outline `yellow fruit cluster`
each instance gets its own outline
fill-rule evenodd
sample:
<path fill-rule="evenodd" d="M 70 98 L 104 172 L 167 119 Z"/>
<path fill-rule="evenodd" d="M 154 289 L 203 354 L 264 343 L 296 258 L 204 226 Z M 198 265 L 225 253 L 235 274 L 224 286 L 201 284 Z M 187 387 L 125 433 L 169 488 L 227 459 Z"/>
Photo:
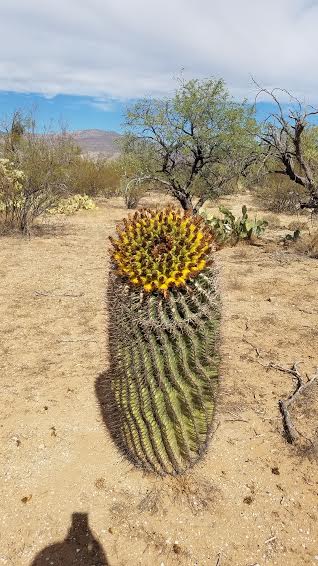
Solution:
<path fill-rule="evenodd" d="M 209 264 L 211 252 L 214 248 L 213 235 L 201 217 L 195 216 L 169 207 L 160 211 L 144 209 L 136 212 L 132 217 L 124 220 L 122 225 L 117 226 L 117 239 L 110 238 L 114 249 L 112 257 L 119 274 L 127 278 L 130 283 L 142 287 L 147 292 L 158 291 L 166 295 L 169 288 L 185 286 L 187 281 L 203 270 Z"/>

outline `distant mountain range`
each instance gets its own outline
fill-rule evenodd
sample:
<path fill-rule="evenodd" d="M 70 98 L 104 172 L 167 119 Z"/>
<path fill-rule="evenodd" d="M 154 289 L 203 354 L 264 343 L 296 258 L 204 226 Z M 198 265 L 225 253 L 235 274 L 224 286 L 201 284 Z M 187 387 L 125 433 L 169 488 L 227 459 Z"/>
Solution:
<path fill-rule="evenodd" d="M 97 129 L 89 129 L 85 130 L 79 130 L 71 132 L 70 133 L 84 154 L 87 154 L 93 157 L 101 154 L 107 157 L 115 157 L 120 154 L 120 149 L 118 143 L 121 137 L 119 133 L 112 131 L 108 131 Z M 4 132 L 0 132 L 0 146 L 4 140 Z M 40 135 L 46 135 L 45 133 Z"/>
<path fill-rule="evenodd" d="M 118 143 L 121 137 L 119 133 L 112 131 L 108 131 L 97 129 L 89 129 L 85 130 L 79 130 L 70 133 L 84 154 L 103 154 L 112 157 L 119 153 L 120 151 Z"/>

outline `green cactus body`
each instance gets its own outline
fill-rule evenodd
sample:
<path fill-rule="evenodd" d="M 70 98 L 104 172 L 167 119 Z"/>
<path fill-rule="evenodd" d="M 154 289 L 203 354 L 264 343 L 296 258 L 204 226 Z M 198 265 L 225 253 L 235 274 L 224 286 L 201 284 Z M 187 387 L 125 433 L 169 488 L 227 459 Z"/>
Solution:
<path fill-rule="evenodd" d="M 109 328 L 109 351 L 111 363 L 109 378 L 109 405 L 112 411 L 108 419 L 113 436 L 120 448 L 132 462 L 146 470 L 161 474 L 179 474 L 184 472 L 196 462 L 205 451 L 213 422 L 218 371 L 217 341 L 219 321 L 218 299 L 215 287 L 215 274 L 212 267 L 206 267 L 180 287 L 170 287 L 168 293 L 161 293 L 157 290 L 146 292 L 139 285 L 133 285 L 112 266 L 108 288 Z"/>

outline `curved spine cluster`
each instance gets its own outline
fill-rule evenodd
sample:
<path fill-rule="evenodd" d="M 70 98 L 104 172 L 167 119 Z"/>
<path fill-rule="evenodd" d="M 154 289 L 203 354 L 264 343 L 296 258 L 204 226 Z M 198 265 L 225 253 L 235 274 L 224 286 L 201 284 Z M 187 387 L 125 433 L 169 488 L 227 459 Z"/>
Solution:
<path fill-rule="evenodd" d="M 212 233 L 201 218 L 177 211 L 172 208 L 168 208 L 161 211 L 151 210 L 144 210 L 138 211 L 128 220 L 124 219 L 122 226 L 117 227 L 118 238 L 110 238 L 114 248 L 112 257 L 119 273 L 127 279 L 133 285 L 142 286 L 145 291 L 149 292 L 157 290 L 165 294 L 169 288 L 184 286 L 188 280 L 204 269 L 207 265 L 209 255 L 213 246 L 213 238 Z"/>

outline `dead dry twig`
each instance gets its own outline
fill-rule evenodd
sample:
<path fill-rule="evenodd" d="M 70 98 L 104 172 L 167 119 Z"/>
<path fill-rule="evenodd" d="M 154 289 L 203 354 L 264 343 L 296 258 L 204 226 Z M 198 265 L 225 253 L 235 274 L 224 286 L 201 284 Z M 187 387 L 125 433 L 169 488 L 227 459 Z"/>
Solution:
<path fill-rule="evenodd" d="M 77 339 L 60 339 L 56 342 L 61 343 L 67 343 L 84 342 L 97 342 L 97 340 L 92 338 L 79 338 Z"/>
<path fill-rule="evenodd" d="M 260 357 L 261 353 L 260 354 L 260 349 L 252 343 L 249 341 L 248 341 L 244 336 L 242 340 L 249 345 L 255 350 L 257 357 Z"/>
<path fill-rule="evenodd" d="M 283 426 L 286 439 L 289 444 L 294 444 L 299 435 L 292 421 L 289 411 L 290 406 L 302 393 L 318 379 L 318 367 L 316 373 L 305 381 L 298 369 L 298 362 L 293 363 L 290 368 L 278 365 L 273 363 L 265 364 L 257 360 L 261 365 L 267 369 L 272 369 L 290 374 L 296 379 L 296 387 L 287 399 L 280 399 L 278 403 L 283 422 Z"/>
<path fill-rule="evenodd" d="M 59 297 L 65 297 L 76 298 L 81 297 L 85 294 L 82 292 L 77 294 L 67 293 L 55 293 L 51 292 L 39 291 L 35 290 L 33 294 L 36 296 L 40 296 Z"/>

